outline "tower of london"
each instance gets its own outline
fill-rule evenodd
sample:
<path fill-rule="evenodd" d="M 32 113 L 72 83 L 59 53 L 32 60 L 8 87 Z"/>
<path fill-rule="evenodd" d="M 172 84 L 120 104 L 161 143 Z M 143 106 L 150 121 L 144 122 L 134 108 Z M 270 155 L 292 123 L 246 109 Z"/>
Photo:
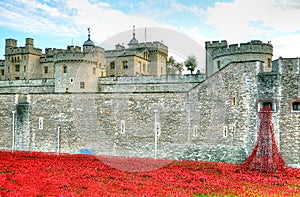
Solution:
<path fill-rule="evenodd" d="M 18 47 L 16 39 L 6 39 L 5 50 L 5 60 L 0 60 L 0 119 L 1 123 L 0 148 L 7 150 L 19 150 L 79 153 L 81 148 L 92 148 L 97 154 L 176 159 L 189 159 L 213 161 L 242 162 L 251 152 L 259 129 L 259 110 L 265 106 L 272 106 L 272 119 L 275 136 L 281 154 L 288 164 L 300 164 L 300 90 L 299 86 L 300 74 L 300 58 L 280 58 L 272 61 L 273 47 L 270 43 L 264 43 L 258 40 L 254 40 L 244 43 L 230 45 L 224 40 L 205 43 L 206 55 L 206 73 L 191 75 L 168 75 L 167 68 L 168 47 L 161 42 L 139 42 L 133 29 L 133 35 L 127 47 L 116 43 L 115 50 L 106 50 L 94 44 L 89 33 L 88 38 L 81 46 L 69 46 L 65 49 L 46 48 L 44 53 L 39 49 L 34 47 L 34 39 L 26 38 L 25 47 Z"/>

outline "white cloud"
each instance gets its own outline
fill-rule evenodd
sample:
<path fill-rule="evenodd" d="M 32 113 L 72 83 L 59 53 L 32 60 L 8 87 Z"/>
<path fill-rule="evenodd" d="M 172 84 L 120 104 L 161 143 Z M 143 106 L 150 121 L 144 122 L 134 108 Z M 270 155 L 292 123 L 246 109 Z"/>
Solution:
<path fill-rule="evenodd" d="M 55 8 L 46 5 L 33 0 L 27 1 L 15 1 L 11 0 L 6 2 L 0 2 L 0 26 L 6 27 L 17 30 L 20 30 L 24 32 L 36 33 L 40 33 L 60 35 L 65 35 L 66 33 L 65 31 L 61 31 L 63 27 L 68 26 L 68 34 L 78 34 L 76 28 L 70 21 L 70 25 L 68 25 L 70 20 L 69 16 L 60 12 Z"/>
<path fill-rule="evenodd" d="M 170 9 L 169 9 L 171 13 L 178 12 L 190 12 L 194 14 L 195 16 L 202 17 L 205 13 L 204 9 L 202 9 L 196 6 L 197 5 L 192 5 L 188 6 L 180 3 L 175 0 L 171 0 L 170 7 Z"/>
<path fill-rule="evenodd" d="M 278 59 L 280 56 L 284 58 L 291 58 L 300 57 L 300 52 L 299 48 L 300 44 L 300 34 L 294 34 L 296 35 L 291 35 L 278 37 L 272 40 L 273 48 L 273 59 Z"/>
<path fill-rule="evenodd" d="M 300 15 L 300 0 L 254 0 L 250 1 L 246 0 L 235 0 L 232 2 L 215 3 L 214 7 L 207 9 L 207 24 L 214 26 L 219 35 L 217 39 L 225 39 L 229 41 L 229 43 L 236 43 L 247 42 L 253 39 L 259 39 L 265 42 L 271 39 L 274 49 L 274 54 L 273 59 L 277 59 L 279 56 L 288 57 L 295 57 L 300 55 L 298 54 L 300 41 L 300 35 L 295 33 L 300 31 L 299 21 Z"/>
<path fill-rule="evenodd" d="M 246 0 L 236 0 L 229 3 L 215 3 L 214 7 L 207 9 L 207 23 L 214 26 L 218 31 L 220 35 L 226 38 L 235 39 L 245 40 L 246 38 L 253 37 L 253 35 L 261 35 L 267 33 L 271 35 L 274 34 L 274 31 L 285 33 L 293 32 L 300 30 L 299 22 L 300 14 L 299 5 L 298 8 L 291 6 L 293 1 L 289 0 L 285 0 L 284 4 L 277 0 L 254 0 L 250 1 Z M 255 25 L 258 23 L 260 26 Z"/>

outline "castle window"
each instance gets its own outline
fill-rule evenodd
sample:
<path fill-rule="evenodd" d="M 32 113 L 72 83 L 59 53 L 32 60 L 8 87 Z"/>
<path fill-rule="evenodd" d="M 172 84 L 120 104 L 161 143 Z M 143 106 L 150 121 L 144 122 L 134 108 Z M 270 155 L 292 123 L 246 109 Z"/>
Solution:
<path fill-rule="evenodd" d="M 26 67 L 25 64 L 23 70 L 24 68 L 24 72 L 26 72 Z"/>
<path fill-rule="evenodd" d="M 128 61 L 124 61 L 122 62 L 123 66 L 123 69 L 128 69 Z"/>
<path fill-rule="evenodd" d="M 43 130 L 43 117 L 39 117 L 39 121 L 38 128 L 39 130 Z"/>
<path fill-rule="evenodd" d="M 80 89 L 85 89 L 85 82 L 80 82 Z"/>
<path fill-rule="evenodd" d="M 196 137 L 198 136 L 198 127 L 195 125 L 193 128 L 193 136 Z"/>
<path fill-rule="evenodd" d="M 232 102 L 232 107 L 235 107 L 236 105 L 236 97 L 234 96 L 233 95 L 232 100 L 231 104 Z"/>
<path fill-rule="evenodd" d="M 219 69 L 221 68 L 220 61 L 217 61 L 217 70 L 221 70 Z"/>
<path fill-rule="evenodd" d="M 144 73 L 146 70 L 146 66 L 147 65 L 143 64 L 143 69 Z"/>
<path fill-rule="evenodd" d="M 74 82 L 74 78 L 70 78 L 70 83 L 72 84 Z"/>
<path fill-rule="evenodd" d="M 4 76 L 4 69 L 1 69 L 1 73 L 0 71 L 1 76 Z"/>
<path fill-rule="evenodd" d="M 46 65 L 44 68 L 44 72 L 45 74 L 48 73 L 48 67 Z"/>
<path fill-rule="evenodd" d="M 15 72 L 20 72 L 20 65 L 15 65 Z"/>
<path fill-rule="evenodd" d="M 113 70 L 115 69 L 115 62 L 110 62 L 110 69 Z"/>
<path fill-rule="evenodd" d="M 271 107 L 271 112 L 276 112 L 276 103 L 271 101 L 261 101 L 258 105 L 258 112 L 260 112 L 263 108 L 267 107 Z"/>
<path fill-rule="evenodd" d="M 63 66 L 63 73 L 67 73 L 67 66 Z"/>
<path fill-rule="evenodd" d="M 224 126 L 223 131 L 223 136 L 225 139 L 228 135 L 228 127 L 226 126 Z"/>
<path fill-rule="evenodd" d="M 120 132 L 121 134 L 125 134 L 126 131 L 125 126 L 125 120 L 121 120 L 120 127 Z"/>
<path fill-rule="evenodd" d="M 300 101 L 295 101 L 297 102 L 293 102 L 292 105 L 292 111 L 295 112 L 300 112 Z"/>
<path fill-rule="evenodd" d="M 8 67 L 8 73 L 10 73 L 10 67 Z"/>
<path fill-rule="evenodd" d="M 96 68 L 93 68 L 93 74 L 96 74 Z"/>

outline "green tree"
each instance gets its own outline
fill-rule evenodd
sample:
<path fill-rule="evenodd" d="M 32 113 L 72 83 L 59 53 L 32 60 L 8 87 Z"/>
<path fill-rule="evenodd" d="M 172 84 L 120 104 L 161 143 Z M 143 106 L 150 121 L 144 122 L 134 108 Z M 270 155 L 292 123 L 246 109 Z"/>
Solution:
<path fill-rule="evenodd" d="M 173 56 L 170 56 L 167 61 L 167 74 L 177 74 L 179 73 L 180 75 L 183 70 L 183 66 L 182 63 L 180 63 L 176 62 L 176 61 Z"/>
<path fill-rule="evenodd" d="M 193 72 L 197 66 L 197 64 L 198 64 L 195 56 L 193 55 L 189 55 L 191 56 L 188 56 L 185 62 L 184 63 L 184 64 L 188 71 L 189 70 L 190 70 L 192 75 L 193 73 Z"/>

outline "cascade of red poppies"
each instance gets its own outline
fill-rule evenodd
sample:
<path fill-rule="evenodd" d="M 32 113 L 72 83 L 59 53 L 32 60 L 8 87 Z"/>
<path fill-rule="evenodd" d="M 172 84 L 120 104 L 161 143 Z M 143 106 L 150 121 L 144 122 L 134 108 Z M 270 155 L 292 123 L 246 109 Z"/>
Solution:
<path fill-rule="evenodd" d="M 242 169 L 247 169 L 254 170 L 265 173 L 279 174 L 283 173 L 284 169 L 286 168 L 286 164 L 279 152 L 277 147 L 275 138 L 272 126 L 272 118 L 271 107 L 268 106 L 261 109 L 259 117 L 260 119 L 260 126 L 258 135 L 256 143 L 251 154 L 243 164 Z"/>

